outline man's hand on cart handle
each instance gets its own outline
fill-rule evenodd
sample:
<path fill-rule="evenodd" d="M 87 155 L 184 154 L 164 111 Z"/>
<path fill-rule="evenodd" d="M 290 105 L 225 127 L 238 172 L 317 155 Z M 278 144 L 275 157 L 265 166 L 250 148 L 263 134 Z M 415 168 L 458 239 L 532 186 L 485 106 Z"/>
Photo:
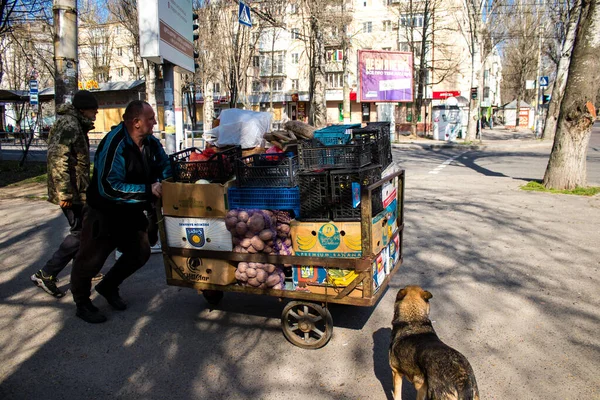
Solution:
<path fill-rule="evenodd" d="M 156 182 L 152 184 L 151 188 L 153 195 L 157 197 L 157 198 L 161 198 L 162 196 L 162 185 L 160 182 Z"/>

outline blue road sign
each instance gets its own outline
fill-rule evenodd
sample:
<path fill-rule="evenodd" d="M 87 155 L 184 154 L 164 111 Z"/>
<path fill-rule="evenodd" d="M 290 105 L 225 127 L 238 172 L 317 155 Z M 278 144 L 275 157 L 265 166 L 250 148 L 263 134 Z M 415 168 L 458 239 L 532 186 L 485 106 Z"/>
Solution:
<path fill-rule="evenodd" d="M 30 85 L 29 83 L 30 91 L 29 90 L 30 103 L 33 107 L 34 106 L 38 105 L 38 84 L 37 80 L 30 80 Z"/>
<path fill-rule="evenodd" d="M 249 5 L 247 5 L 240 1 L 239 4 L 239 14 L 238 12 L 239 19 L 239 23 L 252 28 L 252 24 Z"/>
<path fill-rule="evenodd" d="M 543 76 L 539 78 L 539 83 L 540 87 L 548 87 L 549 81 L 549 80 L 548 76 Z"/>

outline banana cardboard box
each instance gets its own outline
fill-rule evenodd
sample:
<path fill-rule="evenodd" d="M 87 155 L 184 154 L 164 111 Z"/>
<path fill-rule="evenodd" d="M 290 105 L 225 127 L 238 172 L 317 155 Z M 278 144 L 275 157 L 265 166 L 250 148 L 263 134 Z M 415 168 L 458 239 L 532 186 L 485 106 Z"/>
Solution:
<path fill-rule="evenodd" d="M 226 228 L 225 222 L 224 218 L 189 218 L 165 217 L 165 227 L 167 243 L 169 247 L 189 249 L 224 251 L 232 251 L 232 238 L 231 234 Z"/>
<path fill-rule="evenodd" d="M 228 285 L 236 282 L 235 273 L 236 267 L 234 263 L 224 260 L 209 259 L 192 257 L 190 258 L 172 255 L 171 259 L 188 281 L 189 280 L 201 283 L 209 283 L 219 285 Z M 171 268 L 172 279 L 183 280 L 179 274 Z"/>
<path fill-rule="evenodd" d="M 291 233 L 293 248 L 296 255 L 301 256 L 348 258 L 360 258 L 362 254 L 361 233 L 360 222 L 301 222 L 293 220 L 291 224 Z M 398 228 L 396 219 L 397 213 L 397 202 L 393 201 L 386 209 L 372 219 L 372 246 L 374 254 L 379 253 L 389 242 L 393 234 Z"/>

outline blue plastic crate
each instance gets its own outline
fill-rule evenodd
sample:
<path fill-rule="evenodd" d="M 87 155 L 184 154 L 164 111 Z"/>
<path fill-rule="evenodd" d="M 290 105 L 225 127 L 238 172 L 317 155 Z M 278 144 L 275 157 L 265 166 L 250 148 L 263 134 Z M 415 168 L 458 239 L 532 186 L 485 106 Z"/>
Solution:
<path fill-rule="evenodd" d="M 290 188 L 278 188 L 232 187 L 228 189 L 228 201 L 229 209 L 243 208 L 248 209 L 286 210 L 292 210 L 296 218 L 300 217 L 300 192 L 298 186 Z"/>
<path fill-rule="evenodd" d="M 360 128 L 361 124 L 342 124 L 340 125 L 333 125 L 314 131 L 313 137 L 321 142 L 324 146 L 342 145 L 346 144 L 352 139 L 351 130 L 355 128 Z"/>

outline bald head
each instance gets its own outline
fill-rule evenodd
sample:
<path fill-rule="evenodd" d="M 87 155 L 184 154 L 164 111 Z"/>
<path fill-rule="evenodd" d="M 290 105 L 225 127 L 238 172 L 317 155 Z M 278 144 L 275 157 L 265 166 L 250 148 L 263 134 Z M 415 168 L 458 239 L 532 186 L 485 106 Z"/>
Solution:
<path fill-rule="evenodd" d="M 153 130 L 154 125 L 156 125 L 155 113 L 149 103 L 139 100 L 134 100 L 128 104 L 123 115 L 123 119 L 128 131 L 131 135 L 146 136 L 151 135 Z"/>

